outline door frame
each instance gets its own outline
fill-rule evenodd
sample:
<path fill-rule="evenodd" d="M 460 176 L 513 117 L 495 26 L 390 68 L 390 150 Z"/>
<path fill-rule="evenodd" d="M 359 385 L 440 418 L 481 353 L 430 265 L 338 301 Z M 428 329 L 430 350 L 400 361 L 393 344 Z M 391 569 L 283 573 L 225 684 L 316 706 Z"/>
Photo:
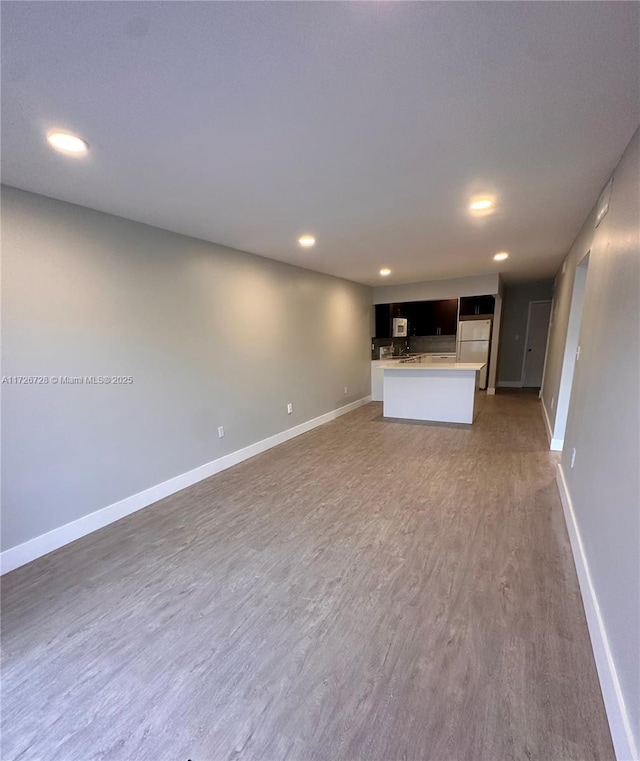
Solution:
<path fill-rule="evenodd" d="M 520 386 L 524 389 L 525 373 L 525 368 L 527 353 L 527 347 L 530 329 L 531 309 L 532 304 L 549 304 L 552 311 L 553 307 L 553 299 L 539 299 L 529 301 L 527 320 L 527 325 L 525 335 L 525 339 L 523 347 L 523 354 L 521 371 Z M 546 366 L 546 353 L 548 346 L 548 341 L 549 331 L 547 334 L 547 347 L 545 350 L 545 356 L 543 364 L 543 382 L 544 380 L 544 373 Z M 550 312 L 550 319 L 551 317 L 551 310 Z"/>

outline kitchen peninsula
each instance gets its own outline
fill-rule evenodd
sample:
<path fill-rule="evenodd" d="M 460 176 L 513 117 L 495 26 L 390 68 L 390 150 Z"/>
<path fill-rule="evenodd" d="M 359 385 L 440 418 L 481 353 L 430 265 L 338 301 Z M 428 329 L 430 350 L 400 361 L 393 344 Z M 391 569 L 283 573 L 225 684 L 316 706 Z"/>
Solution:
<path fill-rule="evenodd" d="M 470 424 L 474 421 L 478 381 L 478 374 L 486 363 L 473 363 L 416 361 L 418 362 L 381 362 L 379 366 L 383 373 L 383 417 L 439 422 L 462 423 Z"/>

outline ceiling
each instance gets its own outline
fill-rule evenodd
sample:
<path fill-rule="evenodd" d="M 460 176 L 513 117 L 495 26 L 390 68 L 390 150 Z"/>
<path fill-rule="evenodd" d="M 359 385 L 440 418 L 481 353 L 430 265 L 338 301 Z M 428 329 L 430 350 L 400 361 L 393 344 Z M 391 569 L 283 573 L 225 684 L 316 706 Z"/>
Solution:
<path fill-rule="evenodd" d="M 7 184 L 293 264 L 374 285 L 500 272 L 511 281 L 553 275 L 640 121 L 639 3 L 507 2 L 350 2 L 10 2 L 2 2 L 2 180 Z M 51 128 L 67 129 L 90 143 L 88 157 L 71 159 L 52 152 L 43 138 Z M 490 191 L 498 198 L 495 214 L 474 220 L 466 210 L 470 195 Z M 317 236 L 317 246 L 303 250 L 295 242 L 303 232 Z M 505 250 L 512 254 L 507 262 L 493 263 L 492 254 Z M 393 269 L 384 281 L 377 273 L 383 265 Z"/>

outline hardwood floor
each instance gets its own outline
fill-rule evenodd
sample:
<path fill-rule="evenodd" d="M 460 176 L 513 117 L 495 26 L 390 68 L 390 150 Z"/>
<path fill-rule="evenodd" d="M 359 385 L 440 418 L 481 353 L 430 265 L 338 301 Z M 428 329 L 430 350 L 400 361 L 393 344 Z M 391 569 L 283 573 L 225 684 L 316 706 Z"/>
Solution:
<path fill-rule="evenodd" d="M 62 761 L 233 761 L 255 760 L 480 761 L 614 759 L 577 583 L 537 397 L 505 394 L 484 399 L 474 427 L 385 422 L 379 403 L 369 405 L 186 490 L 10 574 L 3 578 L 3 759 Z"/>

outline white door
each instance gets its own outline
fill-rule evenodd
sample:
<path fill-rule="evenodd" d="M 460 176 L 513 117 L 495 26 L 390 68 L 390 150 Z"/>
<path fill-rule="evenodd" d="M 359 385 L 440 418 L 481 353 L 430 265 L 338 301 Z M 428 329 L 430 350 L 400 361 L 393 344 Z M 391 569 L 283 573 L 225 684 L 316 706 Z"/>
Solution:
<path fill-rule="evenodd" d="M 523 369 L 523 387 L 541 387 L 550 317 L 551 301 L 531 301 L 529 307 L 529 317 Z"/>

